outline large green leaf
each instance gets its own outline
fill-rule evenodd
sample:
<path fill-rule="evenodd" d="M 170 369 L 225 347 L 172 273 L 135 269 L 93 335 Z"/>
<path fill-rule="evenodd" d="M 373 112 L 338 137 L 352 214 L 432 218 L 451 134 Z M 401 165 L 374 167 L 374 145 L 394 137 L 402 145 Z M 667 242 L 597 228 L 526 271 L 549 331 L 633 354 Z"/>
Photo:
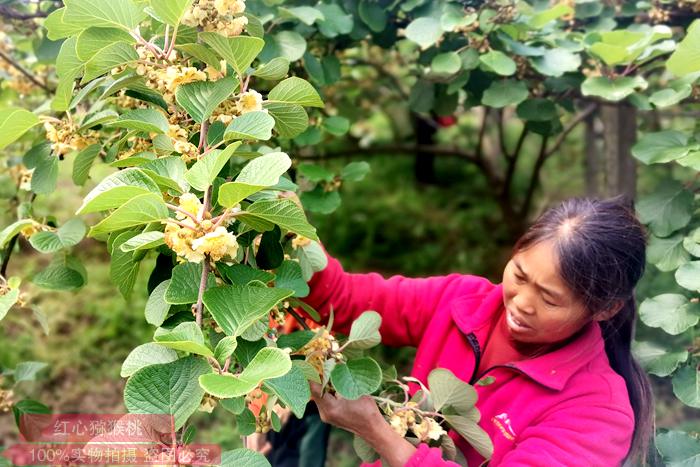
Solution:
<path fill-rule="evenodd" d="M 100 144 L 96 143 L 87 147 L 77 154 L 73 162 L 72 177 L 74 183 L 79 186 L 83 186 L 89 177 L 89 173 L 93 163 L 99 154 L 102 148 Z"/>
<path fill-rule="evenodd" d="M 286 374 L 293 367 L 289 355 L 280 349 L 269 347 L 265 347 L 258 352 L 253 359 L 239 375 L 209 373 L 199 377 L 199 384 L 206 392 L 220 398 L 228 398 L 242 396 L 256 388 L 262 381 L 277 378 Z"/>
<path fill-rule="evenodd" d="M 269 140 L 272 135 L 272 129 L 275 125 L 275 120 L 267 112 L 261 111 L 251 111 L 234 118 L 232 122 L 228 125 L 224 133 L 224 140 L 228 141 L 236 139 L 239 140 Z"/>
<path fill-rule="evenodd" d="M 151 365 L 169 363 L 175 361 L 178 357 L 176 351 L 162 346 L 155 343 L 146 343 L 139 346 L 132 350 L 122 364 L 120 375 L 123 377 L 128 377 L 132 375 L 140 369 Z"/>
<path fill-rule="evenodd" d="M 199 286 L 201 280 L 203 265 L 199 263 L 186 262 L 173 267 L 171 280 L 167 287 L 164 297 L 165 302 L 171 304 L 189 304 L 194 303 L 198 300 Z M 210 273 L 208 277 L 207 288 L 214 287 L 216 282 L 214 274 Z"/>
<path fill-rule="evenodd" d="M 82 31 L 85 28 L 74 24 L 64 23 L 63 18 L 66 8 L 59 8 L 50 13 L 43 22 L 43 25 L 47 32 L 47 38 L 50 40 L 55 41 L 75 35 Z"/>
<path fill-rule="evenodd" d="M 5 108 L 0 111 L 0 150 L 4 148 L 21 137 L 28 130 L 40 123 L 39 118 L 33 113 L 21 108 Z"/>
<path fill-rule="evenodd" d="M 251 286 L 233 285 L 212 288 L 204 293 L 204 303 L 218 324 L 228 336 L 240 336 L 244 331 L 269 312 L 280 301 L 292 295 L 292 291 L 283 289 Z"/>
<path fill-rule="evenodd" d="M 55 231 L 46 231 L 38 232 L 30 237 L 30 243 L 36 250 L 45 253 L 52 253 L 76 245 L 84 236 L 86 231 L 86 227 L 84 223 L 81 219 L 75 218 L 68 221 Z"/>
<path fill-rule="evenodd" d="M 249 206 L 245 212 L 240 214 L 238 218 L 250 226 L 259 230 L 266 230 L 270 228 L 275 224 L 287 230 L 297 234 L 314 240 L 318 240 L 315 228 L 309 224 L 303 211 L 295 202 L 289 199 L 264 199 L 255 202 Z"/>
<path fill-rule="evenodd" d="M 291 165 L 291 160 L 288 155 L 282 152 L 274 152 L 263 155 L 252 160 L 242 169 L 234 182 L 229 182 L 224 184 L 219 188 L 218 203 L 225 207 L 232 207 L 250 195 L 267 187 L 275 185 L 279 182 L 279 177 L 287 171 Z"/>
<path fill-rule="evenodd" d="M 158 17 L 171 26 L 177 26 L 181 22 L 183 17 L 193 2 L 193 0 L 150 0 L 151 7 Z"/>
<path fill-rule="evenodd" d="M 303 276 L 301 267 L 297 261 L 285 260 L 276 271 L 276 278 L 275 285 L 280 288 L 294 290 L 294 297 L 306 297 L 310 291 L 309 287 Z"/>
<path fill-rule="evenodd" d="M 672 130 L 666 130 L 666 131 L 647 133 L 643 135 L 637 143 L 633 146 L 632 151 L 633 156 L 645 164 L 662 163 L 669 162 L 687 156 L 692 149 L 697 149 L 697 146 L 688 146 L 689 136 L 683 132 Z"/>
<path fill-rule="evenodd" d="M 638 361 L 648 372 L 661 377 L 667 376 L 674 372 L 680 363 L 686 362 L 688 356 L 687 349 L 675 352 L 670 351 L 666 348 L 657 345 L 651 342 L 634 342 L 633 347 L 633 352 Z"/>
<path fill-rule="evenodd" d="M 530 59 L 533 67 L 539 72 L 547 76 L 560 77 L 566 73 L 577 71 L 581 64 L 581 59 L 580 55 L 563 48 L 548 49 L 543 55 L 534 57 Z"/>
<path fill-rule="evenodd" d="M 474 408 L 477 400 L 477 394 L 473 387 L 458 378 L 450 370 L 440 368 L 431 371 L 428 377 L 428 383 L 434 406 L 436 411 L 441 411 L 445 406 L 450 406 L 460 414 L 466 414 Z"/>
<path fill-rule="evenodd" d="M 301 368 L 293 364 L 289 372 L 282 376 L 273 379 L 269 379 L 264 383 L 264 387 L 268 389 L 280 399 L 298 418 L 302 418 L 304 414 L 306 406 L 310 399 L 310 391 L 309 384 Z"/>
<path fill-rule="evenodd" d="M 658 434 L 655 439 L 656 448 L 663 457 L 664 465 L 670 467 L 697 467 L 700 463 L 700 440 L 691 436 L 687 432 L 671 430 L 667 432 Z"/>
<path fill-rule="evenodd" d="M 421 17 L 412 21 L 407 27 L 405 33 L 407 39 L 419 45 L 422 49 L 426 49 L 433 45 L 442 37 L 443 31 L 439 20 L 431 17 Z"/>
<path fill-rule="evenodd" d="M 270 42 L 272 46 L 281 57 L 291 62 L 294 62 L 300 59 L 304 54 L 307 48 L 307 43 L 305 38 L 297 32 L 292 30 L 284 30 L 275 34 Z M 268 35 L 268 40 L 270 39 Z"/>
<path fill-rule="evenodd" d="M 73 96 L 74 82 L 76 78 L 83 74 L 84 66 L 84 62 L 78 58 L 76 49 L 77 39 L 73 36 L 64 41 L 56 59 L 56 72 L 59 79 L 54 99 L 52 102 L 52 109 L 56 111 L 64 111 L 69 108 Z"/>
<path fill-rule="evenodd" d="M 198 190 L 203 191 L 208 188 L 227 163 L 237 148 L 241 145 L 240 141 L 228 145 L 224 150 L 213 150 L 200 159 L 185 173 L 184 178 L 190 185 Z"/>
<path fill-rule="evenodd" d="M 154 340 L 159 344 L 169 348 L 205 356 L 213 356 L 214 354 L 205 342 L 205 339 L 201 329 L 196 323 L 191 321 L 181 323 L 172 330 L 166 333 L 155 335 Z"/>
<path fill-rule="evenodd" d="M 164 244 L 164 233 L 160 231 L 147 231 L 149 232 L 144 232 L 133 237 L 129 240 L 123 243 L 120 247 L 121 250 L 125 252 L 152 249 Z"/>
<path fill-rule="evenodd" d="M 62 19 L 64 23 L 85 28 L 94 27 L 113 27 L 123 29 L 127 31 L 133 30 L 146 16 L 143 6 L 132 0 L 91 0 L 88 2 L 81 0 L 65 0 L 66 9 Z"/>
<path fill-rule="evenodd" d="M 276 57 L 268 62 L 263 64 L 256 68 L 252 75 L 267 80 L 278 80 L 283 78 L 288 74 L 290 61 L 282 57 Z"/>
<path fill-rule="evenodd" d="M 90 229 L 89 236 L 93 236 L 114 231 L 145 224 L 152 222 L 159 222 L 168 218 L 168 209 L 165 204 L 161 195 L 153 193 L 148 193 L 135 196 L 113 212 L 106 218 Z"/>
<path fill-rule="evenodd" d="M 95 55 L 115 42 L 124 42 L 128 44 L 132 44 L 136 41 L 129 33 L 122 29 L 112 28 L 104 28 L 92 27 L 82 31 L 77 37 L 76 48 L 77 57 L 84 62 L 88 61 Z"/>
<path fill-rule="evenodd" d="M 150 365 L 140 369 L 133 374 L 127 382 L 124 391 L 124 401 L 129 413 L 146 414 L 170 414 L 174 416 L 175 424 L 175 430 L 181 428 L 192 414 L 199 406 L 204 392 L 199 385 L 198 377 L 211 371 L 210 365 L 200 357 L 190 356 L 170 363 Z"/>
<path fill-rule="evenodd" d="M 115 127 L 147 132 L 153 132 L 161 134 L 167 134 L 169 129 L 169 124 L 167 119 L 162 112 L 152 109 L 136 109 L 123 114 L 114 122 L 110 125 Z"/>
<path fill-rule="evenodd" d="M 335 366 L 331 372 L 330 376 L 330 380 L 337 393 L 346 399 L 353 400 L 358 399 L 364 395 L 368 395 L 377 390 L 381 383 L 382 375 L 381 369 L 375 360 L 367 357 L 350 360 L 346 363 L 342 363 Z"/>
<path fill-rule="evenodd" d="M 648 84 L 642 76 L 635 76 L 633 77 L 623 77 L 612 79 L 605 77 L 588 77 L 583 83 L 581 87 L 581 91 L 584 96 L 591 96 L 600 97 L 609 101 L 617 102 L 629 96 L 638 90 L 643 90 L 647 88 Z"/>
<path fill-rule="evenodd" d="M 58 157 L 52 154 L 51 147 L 49 143 L 41 143 L 31 148 L 25 155 L 23 161 L 25 165 L 28 169 L 33 170 L 31 182 L 31 190 L 37 194 L 50 194 L 54 192 L 57 186 L 59 166 L 58 168 Z"/>
<path fill-rule="evenodd" d="M 684 367 L 675 374 L 672 380 L 674 394 L 685 404 L 691 407 L 700 408 L 700 370 L 696 364 L 692 364 Z"/>
<path fill-rule="evenodd" d="M 649 262 L 653 264 L 662 271 L 671 271 L 676 269 L 689 260 L 689 254 L 683 246 L 684 236 L 680 233 L 667 238 L 661 238 L 651 235 L 647 252 L 647 258 Z"/>
<path fill-rule="evenodd" d="M 133 252 L 125 252 L 120 249 L 122 244 L 135 236 L 137 232 L 132 230 L 117 235 L 110 247 L 111 256 L 110 267 L 110 279 L 117 287 L 122 295 L 125 299 L 129 298 L 137 279 L 140 262 L 135 259 Z"/>
<path fill-rule="evenodd" d="M 0 320 L 2 320 L 7 314 L 11 308 L 18 301 L 20 292 L 19 288 L 12 288 L 0 297 Z"/>
<path fill-rule="evenodd" d="M 228 38 L 214 32 L 205 32 L 199 34 L 200 38 L 225 60 L 230 64 L 239 76 L 246 74 L 248 68 L 263 48 L 264 44 L 263 40 L 255 37 L 245 36 L 239 36 Z"/>
<path fill-rule="evenodd" d="M 308 126 L 309 119 L 305 110 L 301 105 L 278 102 L 264 102 L 263 106 L 275 120 L 275 127 L 280 137 L 287 138 L 294 138 L 303 132 Z"/>
<path fill-rule="evenodd" d="M 639 311 L 641 320 L 648 326 L 652 327 L 661 328 L 666 332 L 673 335 L 677 335 L 694 326 L 700 321 L 700 304 L 689 302 L 687 298 L 679 294 L 662 294 L 654 297 L 645 299 L 640 306 Z"/>
<path fill-rule="evenodd" d="M 348 348 L 363 349 L 367 349 L 377 346 L 381 341 L 381 337 L 379 330 L 382 320 L 381 315 L 373 311 L 364 311 L 352 324 L 348 340 Z"/>
<path fill-rule="evenodd" d="M 21 219 L 14 222 L 3 229 L 0 233 L 0 248 L 4 248 L 9 241 L 14 237 L 20 233 L 24 228 L 34 225 L 36 222 L 30 219 Z"/>
<path fill-rule="evenodd" d="M 559 3 L 552 7 L 538 12 L 531 17 L 528 22 L 529 26 L 536 29 L 540 29 L 547 25 L 547 24 L 564 16 L 573 14 L 574 12 L 572 7 L 563 3 Z"/>
<path fill-rule="evenodd" d="M 494 447 L 492 441 L 484 430 L 480 427 L 476 421 L 467 417 L 455 415 L 445 415 L 445 419 L 451 427 L 484 457 L 488 459 L 492 456 Z"/>
<path fill-rule="evenodd" d="M 99 184 L 86 195 L 80 208 L 78 209 L 77 214 L 83 214 L 117 208 L 136 196 L 150 193 L 159 194 L 161 190 L 154 181 L 140 169 L 131 168 L 116 172 L 103 179 Z"/>
<path fill-rule="evenodd" d="M 221 455 L 221 467 L 239 467 L 243 466 L 248 467 L 271 467 L 270 463 L 264 455 L 253 450 L 240 448 L 230 451 L 223 452 Z"/>
<path fill-rule="evenodd" d="M 503 76 L 512 76 L 516 71 L 517 67 L 514 61 L 504 53 L 497 50 L 492 50 L 480 56 L 480 61 L 483 69 L 497 74 Z"/>
<path fill-rule="evenodd" d="M 516 105 L 522 102 L 528 97 L 529 93 L 528 89 L 525 83 L 521 81 L 507 80 L 495 81 L 484 91 L 482 98 L 482 104 L 495 108 L 502 108 L 511 105 Z"/>
<path fill-rule="evenodd" d="M 676 272 L 675 277 L 678 284 L 687 289 L 695 291 L 700 291 L 700 261 L 691 261 L 680 266 Z"/>
<path fill-rule="evenodd" d="M 700 20 L 696 19 L 687 29 L 685 37 L 677 46 L 675 51 L 666 63 L 668 70 L 678 76 L 683 76 L 700 71 Z"/>
<path fill-rule="evenodd" d="M 165 294 L 170 284 L 171 280 L 167 279 L 156 286 L 150 294 L 145 307 L 145 316 L 148 323 L 155 326 L 161 326 L 165 320 L 170 309 L 170 304 L 165 301 Z"/>
<path fill-rule="evenodd" d="M 268 102 L 279 102 L 291 104 L 295 104 L 312 107 L 323 107 L 323 103 L 316 89 L 307 81 L 297 77 L 290 77 L 280 82 L 272 89 L 268 95 Z"/>
<path fill-rule="evenodd" d="M 691 191 L 687 190 L 679 183 L 664 183 L 648 196 L 641 199 L 637 204 L 637 210 L 641 221 L 649 226 L 652 232 L 657 236 L 664 237 L 687 225 L 691 218 L 693 210 L 693 195 Z"/>
<path fill-rule="evenodd" d="M 86 277 L 84 268 L 75 257 L 58 255 L 54 258 L 50 264 L 33 277 L 32 282 L 42 288 L 53 290 L 73 290 L 82 287 L 86 281 Z"/>
<path fill-rule="evenodd" d="M 123 42 L 115 42 L 102 49 L 90 58 L 85 64 L 85 71 L 81 82 L 84 84 L 110 71 L 116 67 L 136 61 L 139 57 L 133 45 Z"/>
<path fill-rule="evenodd" d="M 201 123 L 208 119 L 216 108 L 234 92 L 239 84 L 237 78 L 230 76 L 214 81 L 199 81 L 178 86 L 176 93 L 176 99 L 179 105 L 182 106 L 195 121 Z"/>

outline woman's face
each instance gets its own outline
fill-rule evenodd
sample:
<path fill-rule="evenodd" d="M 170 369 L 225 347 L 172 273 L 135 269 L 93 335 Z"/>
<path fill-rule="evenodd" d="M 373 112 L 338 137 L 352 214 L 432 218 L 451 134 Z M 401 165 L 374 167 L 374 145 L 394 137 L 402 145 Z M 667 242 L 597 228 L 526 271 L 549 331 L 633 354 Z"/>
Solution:
<path fill-rule="evenodd" d="M 542 241 L 514 255 L 505 268 L 503 278 L 503 297 L 506 310 L 506 322 L 511 337 L 518 342 L 534 344 L 551 344 L 565 340 L 573 335 L 592 319 L 582 304 L 574 299 L 572 293 L 564 283 L 558 272 L 558 257 L 551 241 Z"/>

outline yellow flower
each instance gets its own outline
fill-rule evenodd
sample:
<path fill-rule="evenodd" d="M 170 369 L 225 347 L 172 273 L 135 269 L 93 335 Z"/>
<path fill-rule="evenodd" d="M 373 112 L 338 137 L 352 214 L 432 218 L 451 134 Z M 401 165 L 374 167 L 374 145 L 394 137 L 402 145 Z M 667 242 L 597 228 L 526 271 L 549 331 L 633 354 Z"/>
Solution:
<path fill-rule="evenodd" d="M 197 236 L 198 232 L 194 230 L 195 226 L 195 222 L 188 217 L 181 222 L 193 228 L 182 227 L 176 224 L 170 223 L 166 224 L 164 240 L 167 246 L 178 255 L 184 258 L 188 261 L 198 263 L 204 259 L 204 254 L 200 252 L 196 251 L 192 248 L 192 243 Z"/>
<path fill-rule="evenodd" d="M 404 437 L 406 434 L 408 428 L 406 419 L 400 414 L 393 414 L 389 421 L 391 428 L 400 436 Z"/>
<path fill-rule="evenodd" d="M 224 226 L 219 226 L 213 231 L 208 233 L 192 242 L 192 249 L 196 252 L 203 254 L 208 254 L 213 261 L 218 261 L 225 257 L 235 259 L 238 248 L 238 244 L 234 235 L 226 230 Z"/>
<path fill-rule="evenodd" d="M 179 207 L 196 217 L 199 213 L 203 206 L 199 198 L 195 194 L 191 193 L 186 193 L 179 197 Z M 180 212 L 176 212 L 176 217 L 179 219 L 184 219 L 188 217 L 184 214 Z"/>
<path fill-rule="evenodd" d="M 242 114 L 253 111 L 258 111 L 262 110 L 262 103 L 263 99 L 261 94 L 254 90 L 250 90 L 241 94 L 236 104 L 236 108 L 239 113 Z"/>
<path fill-rule="evenodd" d="M 292 240 L 291 244 L 293 249 L 295 249 L 309 245 L 311 242 L 311 240 L 305 237 L 298 235 L 292 239 Z"/>
<path fill-rule="evenodd" d="M 428 417 L 424 417 L 420 423 L 413 425 L 412 430 L 420 440 L 425 441 L 429 439 L 433 440 L 437 440 L 444 434 L 447 432 L 433 419 Z"/>

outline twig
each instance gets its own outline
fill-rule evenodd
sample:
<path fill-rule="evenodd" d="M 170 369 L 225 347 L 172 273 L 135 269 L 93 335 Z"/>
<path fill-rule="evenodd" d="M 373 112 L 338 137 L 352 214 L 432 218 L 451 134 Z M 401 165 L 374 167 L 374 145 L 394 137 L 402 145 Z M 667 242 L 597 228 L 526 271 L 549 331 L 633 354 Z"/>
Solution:
<path fill-rule="evenodd" d="M 168 60 L 175 46 L 178 32 L 179 24 L 177 24 L 174 29 L 173 32 L 172 36 L 171 41 L 165 53 L 165 59 Z"/>
<path fill-rule="evenodd" d="M 8 244 L 7 248 L 5 250 L 5 254 L 3 258 L 2 266 L 0 269 L 0 276 L 6 277 L 6 274 L 12 252 L 17 241 L 19 234 L 12 237 Z"/>
<path fill-rule="evenodd" d="M 287 311 L 306 331 L 310 330 L 309 326 L 303 318 L 291 308 L 288 308 Z"/>
<path fill-rule="evenodd" d="M 475 158 L 480 161 L 483 160 L 483 142 L 485 135 L 487 123 L 489 112 L 489 107 L 484 107 L 482 121 L 478 136 L 476 151 Z"/>
<path fill-rule="evenodd" d="M 208 119 L 205 119 L 201 126 L 199 138 L 198 150 L 201 154 L 202 151 L 206 152 L 207 146 L 206 142 L 209 125 Z"/>
<path fill-rule="evenodd" d="M 231 362 L 231 356 L 228 356 L 225 362 L 224 366 L 222 370 L 222 373 L 226 373 L 229 369 Z"/>
<path fill-rule="evenodd" d="M 211 209 L 211 205 L 212 187 L 210 184 L 204 192 L 204 201 L 203 206 L 201 210 L 198 214 L 198 217 L 200 221 L 204 219 L 205 214 Z"/>
<path fill-rule="evenodd" d="M 34 13 L 21 13 L 16 11 L 5 5 L 0 5 L 0 16 L 11 19 L 24 20 L 39 18 L 44 18 L 48 16 L 50 12 L 40 11 L 37 6 L 37 11 Z"/>
<path fill-rule="evenodd" d="M 197 326 L 201 327 L 202 322 L 203 300 L 203 295 L 207 285 L 208 276 L 210 268 L 209 262 L 206 257 L 203 262 L 203 267 L 200 282 L 198 294 L 197 302 L 195 306 L 195 310 L 196 322 Z"/>
<path fill-rule="evenodd" d="M 169 219 L 171 218 L 165 220 L 165 221 L 179 226 L 183 228 L 187 228 L 196 232 L 198 230 L 192 226 L 186 224 L 178 221 L 174 219 Z"/>
<path fill-rule="evenodd" d="M 44 83 L 43 83 L 36 79 L 34 75 L 32 74 L 13 59 L 3 51 L 0 49 L 0 57 L 30 80 L 31 82 L 45 90 L 45 91 L 49 93 L 54 91 Z"/>
<path fill-rule="evenodd" d="M 543 135 L 539 153 L 534 166 L 524 202 L 520 211 L 521 216 L 528 212 L 530 207 L 535 190 L 539 182 L 539 175 L 542 167 L 547 157 L 547 147 L 548 137 Z"/>
<path fill-rule="evenodd" d="M 598 109 L 598 103 L 591 103 L 571 120 L 568 123 L 561 133 L 560 133 L 552 146 L 545 151 L 545 158 L 547 158 L 557 151 L 563 143 L 570 132 L 574 130 L 576 126 L 586 119 L 589 115 Z"/>
<path fill-rule="evenodd" d="M 171 210 L 174 211 L 179 212 L 185 215 L 190 218 L 197 224 L 199 224 L 199 220 L 191 213 L 177 206 L 167 203 L 166 202 L 166 207 Z"/>

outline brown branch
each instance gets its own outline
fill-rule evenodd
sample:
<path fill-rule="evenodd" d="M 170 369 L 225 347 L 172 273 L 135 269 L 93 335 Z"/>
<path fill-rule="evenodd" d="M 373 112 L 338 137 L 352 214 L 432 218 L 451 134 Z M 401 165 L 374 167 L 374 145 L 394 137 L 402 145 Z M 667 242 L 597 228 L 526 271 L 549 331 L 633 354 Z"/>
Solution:
<path fill-rule="evenodd" d="M 543 135 L 539 153 L 534 166 L 524 202 L 520 210 L 520 216 L 524 217 L 530 209 L 535 190 L 539 184 L 539 178 L 541 170 L 547 158 L 547 149 L 548 137 Z"/>
<path fill-rule="evenodd" d="M 513 153 L 508 159 L 508 164 L 501 194 L 503 199 L 508 200 L 510 196 L 511 183 L 515 173 L 515 169 L 525 140 L 529 132 L 526 125 L 520 135 Z"/>
<path fill-rule="evenodd" d="M 287 311 L 306 331 L 310 330 L 309 326 L 303 318 L 291 308 L 288 308 Z"/>
<path fill-rule="evenodd" d="M 0 49 L 0 57 L 30 80 L 31 82 L 45 90 L 45 91 L 49 93 L 54 91 L 45 84 L 41 82 L 35 78 L 36 77 L 23 67 L 3 51 Z"/>
<path fill-rule="evenodd" d="M 202 322 L 203 302 L 203 295 L 205 291 L 207 285 L 209 270 L 210 268 L 208 258 L 203 259 L 203 265 L 198 294 L 197 302 L 194 307 L 195 311 L 196 321 L 197 326 L 201 327 Z"/>
<path fill-rule="evenodd" d="M 483 160 L 483 140 L 484 140 L 489 112 L 489 107 L 484 107 L 483 114 L 482 122 L 479 131 L 475 156 L 477 160 Z"/>
<path fill-rule="evenodd" d="M 16 243 L 19 236 L 18 234 L 11 238 L 5 251 L 5 256 L 4 254 L 2 265 L 0 269 L 0 276 L 6 277 L 7 273 L 7 269 L 9 264 L 9 261 Z"/>
<path fill-rule="evenodd" d="M 598 108 L 598 103 L 591 103 L 579 113 L 571 120 L 567 124 L 549 149 L 546 149 L 544 157 L 547 158 L 557 151 L 563 143 L 568 135 L 582 122 Z"/>
<path fill-rule="evenodd" d="M 508 153 L 506 145 L 505 136 L 504 121 L 505 117 L 503 109 L 499 109 L 496 116 L 497 120 L 498 137 L 501 150 L 502 153 L 506 159 L 510 160 L 513 157 Z"/>
<path fill-rule="evenodd" d="M 474 154 L 459 149 L 429 145 L 401 144 L 398 143 L 384 146 L 363 148 L 357 147 L 349 148 L 327 153 L 308 153 L 300 152 L 298 159 L 307 160 L 322 160 L 356 156 L 381 155 L 389 153 L 394 154 L 408 155 L 412 156 L 415 155 L 416 151 L 433 154 L 438 156 L 462 158 L 478 165 L 481 165 Z"/>
<path fill-rule="evenodd" d="M 22 20 L 26 20 L 38 18 L 44 18 L 48 16 L 49 12 L 42 11 L 38 9 L 33 13 L 22 13 L 12 9 L 8 6 L 4 5 L 0 5 L 0 16 L 10 19 Z"/>

